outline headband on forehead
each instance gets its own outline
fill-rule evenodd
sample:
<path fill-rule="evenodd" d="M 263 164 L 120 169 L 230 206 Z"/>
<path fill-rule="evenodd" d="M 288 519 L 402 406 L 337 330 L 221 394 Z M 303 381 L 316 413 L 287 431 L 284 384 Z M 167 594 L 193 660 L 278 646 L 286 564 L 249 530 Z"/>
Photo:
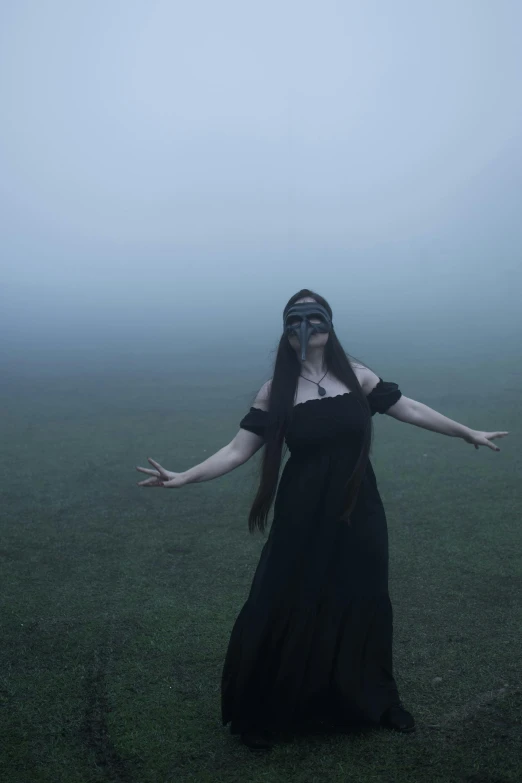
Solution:
<path fill-rule="evenodd" d="M 331 325 L 331 317 L 327 309 L 319 303 L 314 301 L 315 302 L 304 302 L 290 305 L 286 307 L 283 316 L 285 324 L 290 316 L 299 316 L 297 317 L 309 316 L 315 314 L 322 315 Z"/>

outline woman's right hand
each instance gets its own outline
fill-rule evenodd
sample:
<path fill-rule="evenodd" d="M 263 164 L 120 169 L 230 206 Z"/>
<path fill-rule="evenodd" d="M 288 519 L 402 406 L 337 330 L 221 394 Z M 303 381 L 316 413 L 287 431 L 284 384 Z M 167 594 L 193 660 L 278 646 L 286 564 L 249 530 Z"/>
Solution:
<path fill-rule="evenodd" d="M 150 475 L 152 477 L 138 483 L 138 486 L 176 488 L 183 486 L 185 482 L 183 478 L 184 473 L 179 473 L 168 471 L 162 467 L 159 463 L 149 458 L 146 459 L 155 467 L 155 470 L 145 468 L 136 466 L 136 470 Z"/>

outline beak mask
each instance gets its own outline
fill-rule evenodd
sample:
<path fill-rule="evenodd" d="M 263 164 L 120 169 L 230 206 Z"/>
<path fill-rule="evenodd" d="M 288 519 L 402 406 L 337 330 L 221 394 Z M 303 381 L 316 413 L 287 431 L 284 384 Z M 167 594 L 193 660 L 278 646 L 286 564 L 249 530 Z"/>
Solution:
<path fill-rule="evenodd" d="M 301 360 L 305 361 L 308 342 L 311 335 L 317 333 L 328 333 L 332 331 L 333 325 L 327 310 L 320 304 L 316 302 L 306 302 L 292 305 L 286 310 L 283 317 L 284 325 L 284 333 L 289 337 L 293 335 L 297 336 L 301 349 Z M 312 320 L 320 319 L 320 323 L 312 323 Z"/>

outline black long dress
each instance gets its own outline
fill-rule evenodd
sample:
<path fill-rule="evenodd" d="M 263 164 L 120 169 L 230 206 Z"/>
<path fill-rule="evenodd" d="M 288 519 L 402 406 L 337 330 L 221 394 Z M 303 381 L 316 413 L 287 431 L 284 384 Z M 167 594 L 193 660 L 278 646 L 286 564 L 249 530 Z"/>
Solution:
<path fill-rule="evenodd" d="M 388 590 L 388 524 L 370 460 L 367 466 L 350 525 L 339 520 L 344 500 L 342 491 L 362 448 L 365 421 L 360 403 L 351 393 L 313 399 L 296 405 L 286 439 L 290 455 L 284 467 L 276 495 L 272 525 L 258 563 L 249 594 L 233 626 L 222 673 L 221 692 L 222 722 L 234 734 L 258 728 L 283 730 L 309 719 L 325 719 L 341 724 L 377 724 L 384 711 L 400 700 L 392 670 L 393 612 Z M 367 397 L 372 413 L 384 413 L 402 396 L 397 384 L 381 380 Z M 243 428 L 262 435 L 269 414 L 253 406 L 239 424 Z"/>

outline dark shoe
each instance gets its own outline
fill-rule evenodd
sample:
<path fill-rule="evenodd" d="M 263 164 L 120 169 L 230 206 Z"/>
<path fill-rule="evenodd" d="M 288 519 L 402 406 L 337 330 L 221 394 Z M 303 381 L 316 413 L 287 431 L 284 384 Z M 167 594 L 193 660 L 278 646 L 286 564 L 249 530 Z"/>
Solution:
<path fill-rule="evenodd" d="M 268 731 L 254 730 L 241 733 L 241 739 L 242 743 L 253 749 L 270 749 L 273 745 L 271 736 Z"/>
<path fill-rule="evenodd" d="M 380 724 L 382 727 L 406 733 L 415 731 L 415 722 L 413 717 L 410 712 L 407 711 L 401 703 L 400 703 L 387 709 L 381 717 Z"/>

